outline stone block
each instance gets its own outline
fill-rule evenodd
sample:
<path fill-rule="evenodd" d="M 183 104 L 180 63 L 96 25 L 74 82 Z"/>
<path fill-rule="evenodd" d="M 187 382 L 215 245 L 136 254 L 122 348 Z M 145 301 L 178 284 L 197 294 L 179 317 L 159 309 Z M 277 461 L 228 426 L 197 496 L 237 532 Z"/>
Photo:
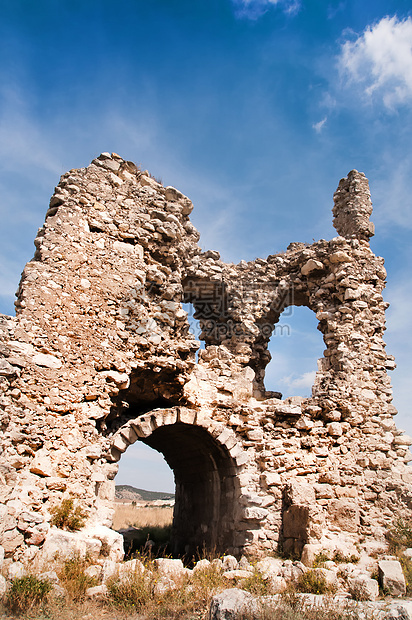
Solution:
<path fill-rule="evenodd" d="M 305 276 L 310 274 L 310 273 L 324 269 L 324 266 L 322 262 L 313 259 L 309 259 L 302 267 L 301 270 L 301 274 Z"/>
<path fill-rule="evenodd" d="M 253 570 L 251 571 L 244 570 L 240 569 L 237 569 L 233 570 L 225 571 L 222 575 L 223 578 L 229 581 L 231 580 L 244 579 L 249 578 L 254 575 L 253 574 Z"/>
<path fill-rule="evenodd" d="M 34 458 L 30 466 L 30 472 L 39 475 L 43 477 L 52 477 L 55 473 L 55 469 L 51 460 L 46 450 L 42 449 L 36 453 Z"/>
<path fill-rule="evenodd" d="M 108 594 L 108 588 L 106 584 L 96 586 L 92 587 L 86 589 L 85 594 L 86 597 L 93 600 L 104 600 L 107 598 Z"/>
<path fill-rule="evenodd" d="M 234 556 L 230 555 L 224 555 L 222 559 L 222 567 L 224 571 L 228 571 L 235 570 L 238 568 L 238 562 L 236 558 Z"/>
<path fill-rule="evenodd" d="M 181 578 L 187 574 L 188 570 L 184 567 L 183 562 L 179 559 L 159 558 L 155 559 L 154 563 L 160 576 L 172 579 Z"/>
<path fill-rule="evenodd" d="M 283 534 L 284 538 L 291 538 L 303 540 L 307 540 L 309 525 L 309 513 L 310 511 L 309 506 L 293 505 L 283 513 Z"/>
<path fill-rule="evenodd" d="M 130 426 L 126 426 L 121 429 L 121 434 L 124 439 L 130 444 L 134 443 L 138 438 L 138 436 L 134 429 Z M 115 444 L 112 444 L 116 447 L 119 447 Z"/>
<path fill-rule="evenodd" d="M 283 560 L 275 558 L 270 557 L 266 557 L 256 563 L 255 567 L 262 575 L 264 579 L 268 579 L 280 575 L 283 564 Z"/>
<path fill-rule="evenodd" d="M 8 530 L 3 534 L 2 539 L 2 546 L 4 550 L 6 558 L 12 556 L 17 548 L 24 543 L 24 537 L 18 529 L 14 528 L 15 529 Z"/>
<path fill-rule="evenodd" d="M 362 601 L 373 601 L 377 599 L 379 595 L 379 585 L 377 580 L 370 578 L 370 575 L 360 574 L 353 577 L 348 577 L 348 583 L 349 591 L 351 595 L 355 600 Z"/>
<path fill-rule="evenodd" d="M 2 358 L 1 360 L 0 358 L 0 376 L 10 377 L 16 374 L 17 373 L 17 369 L 10 364 L 7 360 Z"/>
<path fill-rule="evenodd" d="M 382 560 L 378 562 L 378 574 L 379 582 L 384 591 L 388 593 L 392 596 L 403 596 L 406 591 L 406 583 L 401 564 L 396 560 Z"/>
<path fill-rule="evenodd" d="M 391 604 L 387 613 L 385 620 L 412 620 L 412 601 L 396 601 Z"/>
<path fill-rule="evenodd" d="M 118 573 L 119 564 L 113 560 L 108 559 L 103 562 L 102 568 L 101 577 L 103 583 L 107 582 L 107 581 Z"/>
<path fill-rule="evenodd" d="M 141 574 L 146 570 L 142 562 L 135 558 L 135 559 L 130 560 L 123 562 L 118 565 L 118 570 L 119 578 L 122 579 L 126 578 L 134 574 Z"/>
<path fill-rule="evenodd" d="M 323 550 L 323 546 L 320 544 L 309 543 L 305 544 L 302 550 L 301 561 L 304 565 L 308 567 L 312 567 L 316 556 L 318 554 Z"/>
<path fill-rule="evenodd" d="M 339 499 L 330 502 L 328 508 L 328 514 L 331 521 L 343 531 L 350 532 L 357 532 L 360 521 L 358 504 L 352 500 L 344 499 Z"/>
<path fill-rule="evenodd" d="M 201 559 L 195 564 L 193 568 L 193 572 L 194 574 L 208 569 L 209 568 L 211 564 L 209 560 L 205 559 Z"/>
<path fill-rule="evenodd" d="M 54 356 L 49 354 L 40 353 L 33 356 L 32 360 L 34 364 L 44 367 L 56 370 L 62 368 L 62 361 Z"/>
<path fill-rule="evenodd" d="M 336 571 L 325 568 L 315 568 L 313 570 L 315 575 L 324 579 L 328 587 L 334 588 L 338 589 L 338 580 L 337 576 Z"/>
<path fill-rule="evenodd" d="M 126 451 L 126 450 L 130 444 L 130 442 L 124 437 L 122 433 L 118 433 L 114 438 L 112 442 L 112 447 L 122 453 Z"/>
<path fill-rule="evenodd" d="M 286 485 L 284 492 L 285 500 L 286 504 L 310 505 L 315 503 L 316 499 L 315 495 L 315 491 L 313 485 L 304 482 L 294 481 Z"/>
<path fill-rule="evenodd" d="M 55 584 L 59 583 L 59 578 L 57 574 L 54 570 L 50 570 L 52 571 L 47 571 L 42 573 L 39 575 L 39 579 L 48 581 Z"/>
<path fill-rule="evenodd" d="M 243 614 L 247 614 L 250 610 L 253 604 L 253 596 L 248 592 L 236 588 L 232 588 L 223 591 L 213 597 L 210 609 L 210 620 L 234 620 Z"/>
<path fill-rule="evenodd" d="M 244 508 L 244 519 L 254 521 L 261 521 L 266 518 L 269 513 L 267 509 L 259 507 L 253 506 L 249 507 Z"/>

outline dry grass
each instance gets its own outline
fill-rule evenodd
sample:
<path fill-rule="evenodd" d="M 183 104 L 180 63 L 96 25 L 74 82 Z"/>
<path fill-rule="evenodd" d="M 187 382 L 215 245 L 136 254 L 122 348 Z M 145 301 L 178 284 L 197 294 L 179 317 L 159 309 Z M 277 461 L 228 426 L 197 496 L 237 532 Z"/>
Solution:
<path fill-rule="evenodd" d="M 88 562 L 81 563 L 75 568 L 72 563 L 64 563 L 69 569 L 66 575 L 64 570 L 60 571 L 66 592 L 63 596 L 53 596 L 51 592 L 28 605 L 19 605 L 15 616 L 13 606 L 7 605 L 7 599 L 0 603 L 0 620 L 92 620 L 96 618 L 103 620 L 208 620 L 212 596 L 226 588 L 228 584 L 219 567 L 212 564 L 201 570 L 175 580 L 175 587 L 170 588 L 169 578 L 163 578 L 158 571 L 155 563 L 149 559 L 143 558 L 146 569 L 143 573 L 139 570 L 125 575 L 120 579 L 114 576 L 108 583 L 108 595 L 101 603 L 84 600 L 84 565 Z M 249 610 L 235 616 L 239 620 L 374 620 L 371 614 L 352 606 L 346 607 L 334 602 L 331 597 L 326 597 L 322 603 L 311 607 L 304 600 L 294 593 L 286 593 L 275 600 L 270 601 L 264 597 Z M 270 594 L 260 576 L 256 574 L 252 578 L 236 580 L 230 585 L 251 591 L 254 595 Z M 26 588 L 27 593 L 32 593 L 32 588 Z M 72 588 L 74 582 L 78 582 L 78 587 Z M 25 601 L 20 595 L 19 602 L 26 602 Z M 71 588 L 67 588 L 70 581 Z"/>
<path fill-rule="evenodd" d="M 100 603 L 89 601 L 72 601 L 65 599 L 56 599 L 49 601 L 45 607 L 38 607 L 27 611 L 17 616 L 13 613 L 9 614 L 0 604 L 0 620 L 64 620 L 208 620 L 211 596 L 209 588 L 202 589 L 195 585 L 195 593 L 188 592 L 186 588 L 176 590 L 168 595 L 155 597 L 146 605 L 134 605 L 118 607 L 112 602 Z M 257 605 L 253 611 L 240 613 L 236 616 L 238 620 L 376 620 L 376 615 L 372 609 L 365 610 L 336 603 L 331 600 L 325 600 L 323 604 L 311 607 L 305 606 L 300 602 L 289 601 L 286 597 L 282 597 L 277 603 L 263 602 Z"/>
<path fill-rule="evenodd" d="M 146 620 L 206 620 L 209 616 L 210 603 L 213 595 L 227 587 L 227 582 L 223 579 L 220 569 L 215 566 L 210 566 L 189 576 L 183 576 L 174 579 L 176 585 L 172 588 L 159 588 L 164 580 L 150 560 L 146 564 L 147 572 L 143 574 L 139 572 L 133 573 L 121 581 L 117 580 L 108 583 L 109 591 L 109 602 L 115 610 L 128 613 L 135 612 L 140 614 L 139 618 Z"/>
<path fill-rule="evenodd" d="M 0 603 L 0 620 L 39 620 L 125 620 L 125 613 L 112 608 L 114 606 L 108 607 L 103 604 L 88 600 L 76 601 L 71 600 L 67 597 L 63 598 L 52 598 L 43 606 L 35 606 L 31 609 L 27 609 L 18 615 L 8 610 Z M 131 616 L 129 615 L 126 620 L 137 620 L 135 615 Z"/>
<path fill-rule="evenodd" d="M 125 529 L 131 526 L 138 527 L 145 527 L 149 526 L 160 527 L 165 527 L 171 525 L 173 517 L 173 507 L 161 507 L 157 506 L 149 507 L 141 507 L 130 504 L 123 504 L 117 503 L 115 507 L 115 513 L 112 527 L 116 530 Z"/>

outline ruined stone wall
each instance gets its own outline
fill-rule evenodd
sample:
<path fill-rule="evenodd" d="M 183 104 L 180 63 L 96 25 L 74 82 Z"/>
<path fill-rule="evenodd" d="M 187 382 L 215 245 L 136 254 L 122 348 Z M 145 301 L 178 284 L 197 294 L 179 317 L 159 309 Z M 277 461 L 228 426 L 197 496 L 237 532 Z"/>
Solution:
<path fill-rule="evenodd" d="M 370 198 L 366 176 L 354 170 L 341 182 L 335 195 L 334 224 L 340 236 L 308 245 L 293 242 L 286 252 L 250 262 L 226 265 L 215 251 L 202 252 L 197 244 L 199 234 L 188 219 L 193 204 L 175 188 L 165 187 L 115 154 L 103 154 L 87 167 L 63 175 L 50 202 L 44 226 L 37 234 L 35 258 L 25 266 L 18 292 L 16 317 L 0 316 L 1 453 L 0 458 L 0 542 L 9 558 L 31 560 L 51 549 L 55 528 L 50 526 L 51 508 L 70 496 L 87 511 L 90 535 L 101 544 L 103 535 L 97 526 L 110 526 L 113 513 L 114 480 L 121 455 L 134 441 L 142 441 L 163 453 L 175 475 L 174 553 L 189 553 L 205 546 L 235 553 L 283 549 L 297 554 L 306 543 L 384 545 L 383 533 L 395 514 L 406 514 L 412 506 L 409 439 L 395 428 L 390 381 L 386 372 L 396 366 L 383 341 L 386 303 L 381 299 L 386 276 L 382 259 L 373 254 L 367 241 L 373 233 Z M 282 312 L 291 305 L 306 306 L 316 314 L 325 344 L 324 357 L 320 360 L 311 398 L 286 398 L 264 389 L 264 369 L 269 361 L 268 342 Z M 182 302 L 193 303 L 206 347 L 196 356 L 199 344 L 192 336 Z"/>

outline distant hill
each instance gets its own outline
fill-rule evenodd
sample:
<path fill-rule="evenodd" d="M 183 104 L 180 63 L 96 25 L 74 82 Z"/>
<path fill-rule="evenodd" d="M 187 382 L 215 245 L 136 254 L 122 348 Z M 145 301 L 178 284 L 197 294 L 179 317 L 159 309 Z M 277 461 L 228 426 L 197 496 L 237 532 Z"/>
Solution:
<path fill-rule="evenodd" d="M 170 493 L 150 491 L 145 490 L 136 488 L 130 485 L 116 485 L 115 490 L 115 495 L 116 499 L 120 499 L 134 501 L 144 501 L 165 500 L 174 499 L 175 495 L 174 493 Z"/>

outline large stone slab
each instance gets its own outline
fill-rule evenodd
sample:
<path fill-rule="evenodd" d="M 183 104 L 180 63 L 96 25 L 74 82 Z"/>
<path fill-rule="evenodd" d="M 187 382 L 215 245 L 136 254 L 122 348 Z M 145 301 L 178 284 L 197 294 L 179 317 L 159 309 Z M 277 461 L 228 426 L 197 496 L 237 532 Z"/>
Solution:
<path fill-rule="evenodd" d="M 393 596 L 403 596 L 406 591 L 406 582 L 400 562 L 396 560 L 382 560 L 378 562 L 379 580 L 381 586 L 385 592 Z"/>

